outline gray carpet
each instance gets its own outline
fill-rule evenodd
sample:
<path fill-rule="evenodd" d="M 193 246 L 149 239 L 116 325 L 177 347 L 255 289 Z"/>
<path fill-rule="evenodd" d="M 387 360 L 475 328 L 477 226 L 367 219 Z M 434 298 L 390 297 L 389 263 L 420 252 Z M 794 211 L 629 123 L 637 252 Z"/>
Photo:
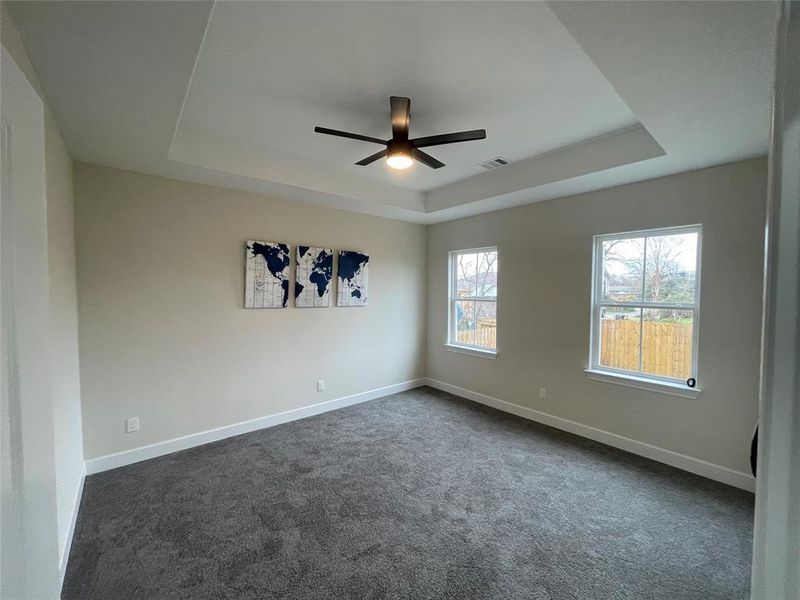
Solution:
<path fill-rule="evenodd" d="M 63 592 L 62 599 L 274 599 L 378 598 L 528 599 L 731 599 L 748 597 L 753 495 L 611 448 L 489 409 L 428 388 L 419 389 L 87 477 Z"/>

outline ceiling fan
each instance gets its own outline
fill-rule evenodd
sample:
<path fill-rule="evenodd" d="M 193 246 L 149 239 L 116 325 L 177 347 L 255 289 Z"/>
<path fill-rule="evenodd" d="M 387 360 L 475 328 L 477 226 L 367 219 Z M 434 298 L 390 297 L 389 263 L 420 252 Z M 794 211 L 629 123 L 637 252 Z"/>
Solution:
<path fill-rule="evenodd" d="M 407 169 L 416 160 L 434 169 L 443 168 L 445 164 L 419 149 L 421 148 L 477 140 L 485 139 L 487 133 L 482 129 L 430 136 L 413 139 L 409 139 L 410 99 L 406 97 L 391 96 L 390 100 L 391 112 L 392 138 L 387 140 L 316 126 L 314 132 L 370 142 L 386 146 L 386 148 L 355 163 L 360 166 L 366 166 L 382 158 L 387 157 L 387 165 L 395 169 Z"/>

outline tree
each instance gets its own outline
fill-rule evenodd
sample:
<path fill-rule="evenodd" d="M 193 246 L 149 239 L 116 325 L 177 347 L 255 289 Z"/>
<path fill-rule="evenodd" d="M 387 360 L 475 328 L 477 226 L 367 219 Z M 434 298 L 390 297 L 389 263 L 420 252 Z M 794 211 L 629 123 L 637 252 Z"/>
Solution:
<path fill-rule="evenodd" d="M 641 299 L 647 302 L 690 304 L 694 301 L 695 272 L 681 264 L 680 257 L 687 249 L 688 235 L 662 235 L 653 237 L 615 240 L 610 240 L 603 243 L 603 295 L 622 301 L 637 301 Z M 651 313 L 651 318 L 666 319 L 680 318 L 675 311 L 663 309 Z M 644 283 L 644 298 L 641 297 Z M 609 288 L 613 287 L 613 292 Z"/>
<path fill-rule="evenodd" d="M 478 253 L 459 256 L 457 265 L 458 271 L 458 280 L 457 278 L 459 296 L 466 297 L 491 298 L 496 295 L 497 287 L 497 252 L 480 252 Z M 495 303 L 487 301 L 471 302 L 472 306 L 467 309 L 474 308 L 474 321 L 466 311 L 459 316 L 459 322 L 463 319 L 476 323 L 480 318 L 495 318 Z"/>
<path fill-rule="evenodd" d="M 603 267 L 602 290 L 603 297 L 612 298 L 619 301 L 634 301 L 639 299 L 641 291 L 641 260 L 643 239 L 633 239 L 628 238 L 610 240 L 603 242 L 602 247 L 603 256 L 602 263 Z"/>
<path fill-rule="evenodd" d="M 675 236 L 658 236 L 647 238 L 646 257 L 646 263 L 644 272 L 645 284 L 645 300 L 654 302 L 675 303 L 692 303 L 694 288 L 694 271 L 687 271 L 679 260 L 680 255 L 684 252 L 686 243 L 686 236 L 677 235 Z"/>

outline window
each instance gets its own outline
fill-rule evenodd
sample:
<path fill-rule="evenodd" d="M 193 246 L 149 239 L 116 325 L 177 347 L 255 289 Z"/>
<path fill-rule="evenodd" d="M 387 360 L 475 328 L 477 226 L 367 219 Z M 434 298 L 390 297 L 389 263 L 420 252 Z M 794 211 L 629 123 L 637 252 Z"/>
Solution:
<path fill-rule="evenodd" d="M 475 249 L 450 252 L 450 266 L 448 347 L 492 355 L 496 353 L 497 327 L 498 258 L 497 247 Z"/>
<path fill-rule="evenodd" d="M 700 225 L 609 235 L 595 236 L 593 301 L 591 347 L 591 372 L 626 375 L 648 381 L 687 387 L 687 379 L 697 377 L 697 344 L 701 239 L 702 230 Z"/>

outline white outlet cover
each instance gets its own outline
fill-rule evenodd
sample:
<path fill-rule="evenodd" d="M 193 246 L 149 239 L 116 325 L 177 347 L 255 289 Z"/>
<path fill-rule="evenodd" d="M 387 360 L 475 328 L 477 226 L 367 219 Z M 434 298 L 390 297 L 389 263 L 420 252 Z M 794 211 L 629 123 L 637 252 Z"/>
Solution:
<path fill-rule="evenodd" d="M 542 399 L 546 399 L 547 395 L 546 388 L 539 388 L 539 398 Z"/>
<path fill-rule="evenodd" d="M 126 433 L 130 433 L 135 432 L 140 430 L 139 418 L 138 417 L 134 417 L 126 419 Z"/>
<path fill-rule="evenodd" d="M 323 380 L 319 380 L 317 383 L 317 391 L 324 391 L 325 389 L 325 381 Z"/>

